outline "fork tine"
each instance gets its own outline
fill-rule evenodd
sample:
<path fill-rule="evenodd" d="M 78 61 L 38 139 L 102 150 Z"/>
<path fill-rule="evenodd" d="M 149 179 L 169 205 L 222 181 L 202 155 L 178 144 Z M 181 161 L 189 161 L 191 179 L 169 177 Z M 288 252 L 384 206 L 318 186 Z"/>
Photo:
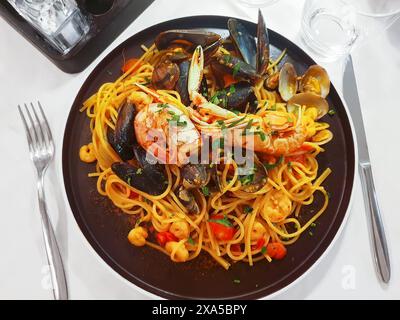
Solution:
<path fill-rule="evenodd" d="M 50 145 L 54 148 L 54 144 L 52 135 L 51 130 L 48 123 L 46 116 L 41 105 L 40 101 L 37 102 L 42 116 L 44 120 L 44 125 L 47 132 L 47 136 L 49 140 Z"/>
<path fill-rule="evenodd" d="M 43 129 L 43 121 L 40 121 L 40 120 L 35 109 L 35 106 L 32 104 L 34 103 L 30 103 L 33 114 L 37 124 L 36 129 L 36 130 L 40 136 L 41 144 L 41 146 L 45 147 L 46 149 L 48 148 L 48 144 L 47 144 Z"/>
<path fill-rule="evenodd" d="M 30 131 L 25 117 L 19 104 L 18 106 L 18 110 L 24 126 L 26 133 L 27 139 L 28 141 L 29 149 L 32 150 L 33 140 L 33 138 Z"/>
<path fill-rule="evenodd" d="M 35 126 L 35 122 L 34 122 L 30 112 L 25 102 L 24 106 L 28 117 L 29 122 L 28 127 L 31 133 L 32 139 L 32 146 L 35 150 L 39 142 L 39 141 Z M 33 130 L 33 135 L 32 133 Z"/>

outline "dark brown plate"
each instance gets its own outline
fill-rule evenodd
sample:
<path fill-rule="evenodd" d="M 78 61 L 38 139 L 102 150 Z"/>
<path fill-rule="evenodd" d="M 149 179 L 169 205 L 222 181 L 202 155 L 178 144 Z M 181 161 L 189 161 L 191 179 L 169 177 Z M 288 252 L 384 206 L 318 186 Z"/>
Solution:
<path fill-rule="evenodd" d="M 288 254 L 285 259 L 271 263 L 260 262 L 251 267 L 244 263 L 237 263 L 227 272 L 204 253 L 199 259 L 183 264 L 172 263 L 168 257 L 150 248 L 137 248 L 130 245 L 126 238 L 131 226 L 128 215 L 123 214 L 112 205 L 111 201 L 98 195 L 96 190 L 95 179 L 87 177 L 87 173 L 93 171 L 93 166 L 82 163 L 78 156 L 79 148 L 90 141 L 89 122 L 84 114 L 79 112 L 83 102 L 105 82 L 115 80 L 120 74 L 123 57 L 135 57 L 141 55 L 140 44 L 151 45 L 156 35 L 161 31 L 178 28 L 201 28 L 210 29 L 226 35 L 227 17 L 215 16 L 195 16 L 165 22 L 151 27 L 131 37 L 111 52 L 92 72 L 80 90 L 71 109 L 65 130 L 63 150 L 63 170 L 65 186 L 72 211 L 81 230 L 91 245 L 107 264 L 122 276 L 134 284 L 152 293 L 167 298 L 261 298 L 284 288 L 305 273 L 321 256 L 335 237 L 346 215 L 353 187 L 355 160 L 354 143 L 348 116 L 341 100 L 333 86 L 328 99 L 329 104 L 335 108 L 337 114 L 332 117 L 327 115 L 323 120 L 329 122 L 335 138 L 326 147 L 326 152 L 319 156 L 320 170 L 330 167 L 334 171 L 323 184 L 331 195 L 328 209 L 318 220 L 311 237 L 307 231 L 294 245 L 288 247 Z M 285 47 L 289 50 L 286 59 L 294 63 L 299 74 L 315 62 L 297 46 L 277 33 L 270 31 L 270 39 L 272 46 L 272 56 L 276 57 Z M 318 196 L 316 200 L 301 217 L 305 219 L 321 206 L 322 199 Z M 256 25 L 250 22 L 242 21 L 255 35 Z M 240 278 L 240 284 L 233 281 Z"/>

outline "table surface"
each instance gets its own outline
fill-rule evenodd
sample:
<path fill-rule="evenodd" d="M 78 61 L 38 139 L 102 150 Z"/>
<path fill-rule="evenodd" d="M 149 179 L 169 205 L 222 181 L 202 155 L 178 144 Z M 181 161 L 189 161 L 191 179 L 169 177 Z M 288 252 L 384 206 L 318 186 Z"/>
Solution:
<path fill-rule="evenodd" d="M 41 100 L 53 131 L 57 152 L 46 179 L 50 213 L 65 263 L 71 299 L 145 299 L 149 297 L 117 275 L 91 250 L 76 224 L 66 199 L 61 174 L 61 150 L 64 127 L 72 103 L 83 82 L 98 62 L 117 45 L 135 33 L 156 23 L 184 16 L 209 14 L 233 16 L 256 21 L 257 10 L 243 7 L 237 0 L 204 0 L 200 1 L 176 0 L 157 0 L 135 21 L 82 73 L 74 75 L 64 74 L 53 65 L 4 21 L 0 19 L 0 76 L 0 115 L 0 167 L 5 169 L 2 173 L 3 181 L 0 185 L 2 219 L 0 237 L 0 251 L 2 255 L 0 266 L 0 298 L 23 299 L 51 299 L 50 281 L 44 249 L 34 183 L 35 178 L 29 158 L 25 134 L 16 107 L 20 103 Z M 352 206 L 347 224 L 335 245 L 320 263 L 304 278 L 278 297 L 282 299 L 400 299 L 400 255 L 396 254 L 400 243 L 400 216 L 397 212 L 400 171 L 396 167 L 400 152 L 398 146 L 400 139 L 397 121 L 400 117 L 397 94 L 400 68 L 400 19 L 390 29 L 364 44 L 354 52 L 353 59 L 377 190 L 384 219 L 392 264 L 392 279 L 388 286 L 381 285 L 376 276 L 371 256 L 364 204 L 358 175 L 356 181 Z M 301 46 L 298 35 L 303 1 L 282 0 L 263 10 L 268 26 Z M 323 64 L 328 70 L 337 89 L 342 91 L 343 62 Z"/>

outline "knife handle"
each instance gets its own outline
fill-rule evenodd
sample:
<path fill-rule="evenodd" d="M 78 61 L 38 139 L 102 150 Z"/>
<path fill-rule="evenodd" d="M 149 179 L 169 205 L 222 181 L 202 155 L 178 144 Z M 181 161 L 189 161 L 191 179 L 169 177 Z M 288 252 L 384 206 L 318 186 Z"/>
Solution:
<path fill-rule="evenodd" d="M 383 282 L 388 283 L 390 279 L 391 275 L 390 260 L 388 250 L 387 243 L 382 220 L 380 211 L 372 173 L 372 169 L 370 163 L 360 163 L 360 170 L 361 182 L 363 190 L 366 211 L 369 217 L 368 221 L 370 230 L 372 235 L 372 243 L 376 268 Z"/>

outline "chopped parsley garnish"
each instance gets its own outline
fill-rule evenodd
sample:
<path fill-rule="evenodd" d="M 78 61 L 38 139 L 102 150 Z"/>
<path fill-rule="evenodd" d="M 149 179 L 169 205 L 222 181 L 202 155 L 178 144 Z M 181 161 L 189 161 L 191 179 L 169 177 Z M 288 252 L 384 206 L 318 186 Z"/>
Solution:
<path fill-rule="evenodd" d="M 287 164 L 287 166 L 290 170 L 291 169 L 292 165 L 293 164 L 289 161 Z"/>
<path fill-rule="evenodd" d="M 130 176 L 127 180 L 128 185 L 132 186 L 131 185 L 131 178 Z"/>
<path fill-rule="evenodd" d="M 311 223 L 311 225 L 310 226 L 314 228 L 316 227 L 316 224 L 315 223 Z"/>
<path fill-rule="evenodd" d="M 224 60 L 226 64 L 229 64 L 231 60 L 231 55 L 227 54 L 225 55 L 224 56 Z"/>
<path fill-rule="evenodd" d="M 232 84 L 229 89 L 229 93 L 232 94 L 236 92 L 235 86 Z"/>
<path fill-rule="evenodd" d="M 181 121 L 176 124 L 181 127 L 186 127 L 187 126 L 187 122 L 185 121 Z"/>
<path fill-rule="evenodd" d="M 227 128 L 231 128 L 237 125 L 243 121 L 246 117 L 247 116 L 245 116 L 241 118 L 237 120 L 236 120 L 227 126 Z"/>
<path fill-rule="evenodd" d="M 280 156 L 276 162 L 272 164 L 266 163 L 264 163 L 264 167 L 268 170 L 270 170 L 280 165 L 283 161 L 283 156 Z"/>
<path fill-rule="evenodd" d="M 276 104 L 274 104 L 270 107 L 272 108 L 269 108 L 269 110 L 274 111 L 276 111 Z"/>
<path fill-rule="evenodd" d="M 266 140 L 266 136 L 264 132 L 260 131 L 257 131 L 253 134 L 258 135 L 259 135 L 261 140 L 264 141 Z"/>
<path fill-rule="evenodd" d="M 225 122 L 222 120 L 217 120 L 217 124 L 223 129 L 227 128 L 226 127 Z"/>
<path fill-rule="evenodd" d="M 168 107 L 168 104 L 164 103 L 161 103 L 156 106 L 161 110 L 156 111 L 158 112 L 161 112 L 162 111 Z"/>
<path fill-rule="evenodd" d="M 313 233 L 313 232 L 310 231 L 309 234 L 311 236 L 315 235 Z"/>
<path fill-rule="evenodd" d="M 207 186 L 203 186 L 201 189 L 203 194 L 206 196 L 209 196 L 210 194 L 209 188 Z"/>
<path fill-rule="evenodd" d="M 139 175 L 143 173 L 143 169 L 142 168 L 138 168 L 136 171 L 137 172 L 135 173 Z"/>
<path fill-rule="evenodd" d="M 135 226 L 135 227 L 139 226 L 141 222 L 141 219 L 140 218 L 136 221 Z"/>
<path fill-rule="evenodd" d="M 220 103 L 220 99 L 219 99 L 217 94 L 218 93 L 214 94 L 212 98 L 210 100 L 211 103 L 218 105 Z"/>
<path fill-rule="evenodd" d="M 241 114 L 240 113 L 240 111 L 238 110 L 232 110 L 233 113 L 237 115 Z"/>
<path fill-rule="evenodd" d="M 210 219 L 207 221 L 217 223 L 223 225 L 227 227 L 231 227 L 233 226 L 232 224 L 226 216 L 222 219 Z"/>
<path fill-rule="evenodd" d="M 254 178 L 254 174 L 250 174 L 250 175 L 243 176 L 239 178 L 240 181 L 242 185 L 247 185 L 253 182 Z"/>
<path fill-rule="evenodd" d="M 151 79 L 149 77 L 145 77 L 145 79 L 144 77 L 145 82 L 141 84 L 143 85 L 147 85 L 151 83 Z"/>
<path fill-rule="evenodd" d="M 287 119 L 287 120 L 289 123 L 293 123 L 293 119 L 292 118 L 288 116 Z"/>
<path fill-rule="evenodd" d="M 266 254 L 267 250 L 265 246 L 264 245 L 261 249 L 261 253 L 264 254 Z"/>
<path fill-rule="evenodd" d="M 245 206 L 244 208 L 244 212 L 247 214 L 252 213 L 253 209 L 253 208 L 249 206 Z"/>
<path fill-rule="evenodd" d="M 194 241 L 190 236 L 187 241 L 190 245 L 195 245 L 195 242 Z"/>
<path fill-rule="evenodd" d="M 245 131 L 250 129 L 251 128 L 253 123 L 253 119 L 250 119 L 247 124 L 245 128 Z"/>
<path fill-rule="evenodd" d="M 328 112 L 329 115 L 332 116 L 336 114 L 336 111 L 334 109 L 330 109 Z"/>
<path fill-rule="evenodd" d="M 180 127 L 184 127 L 188 124 L 187 123 L 186 121 L 180 121 L 180 116 L 172 112 L 173 113 L 169 113 L 173 116 L 167 121 L 170 123 L 177 123 L 175 124 Z"/>
<path fill-rule="evenodd" d="M 264 141 L 266 140 L 266 134 L 264 132 L 260 131 L 248 131 L 246 130 L 242 132 L 242 135 L 259 135 L 261 140 Z"/>
<path fill-rule="evenodd" d="M 235 78 L 236 77 L 240 70 L 241 66 L 240 62 L 239 62 L 234 66 L 232 74 Z"/>
<path fill-rule="evenodd" d="M 232 281 L 236 284 L 240 284 L 240 280 L 239 279 L 235 279 Z"/>
<path fill-rule="evenodd" d="M 214 95 L 211 97 L 210 102 L 217 105 L 221 105 L 221 103 L 223 107 L 226 107 L 227 105 L 227 94 L 226 90 L 222 89 L 223 90 L 216 91 Z"/>

